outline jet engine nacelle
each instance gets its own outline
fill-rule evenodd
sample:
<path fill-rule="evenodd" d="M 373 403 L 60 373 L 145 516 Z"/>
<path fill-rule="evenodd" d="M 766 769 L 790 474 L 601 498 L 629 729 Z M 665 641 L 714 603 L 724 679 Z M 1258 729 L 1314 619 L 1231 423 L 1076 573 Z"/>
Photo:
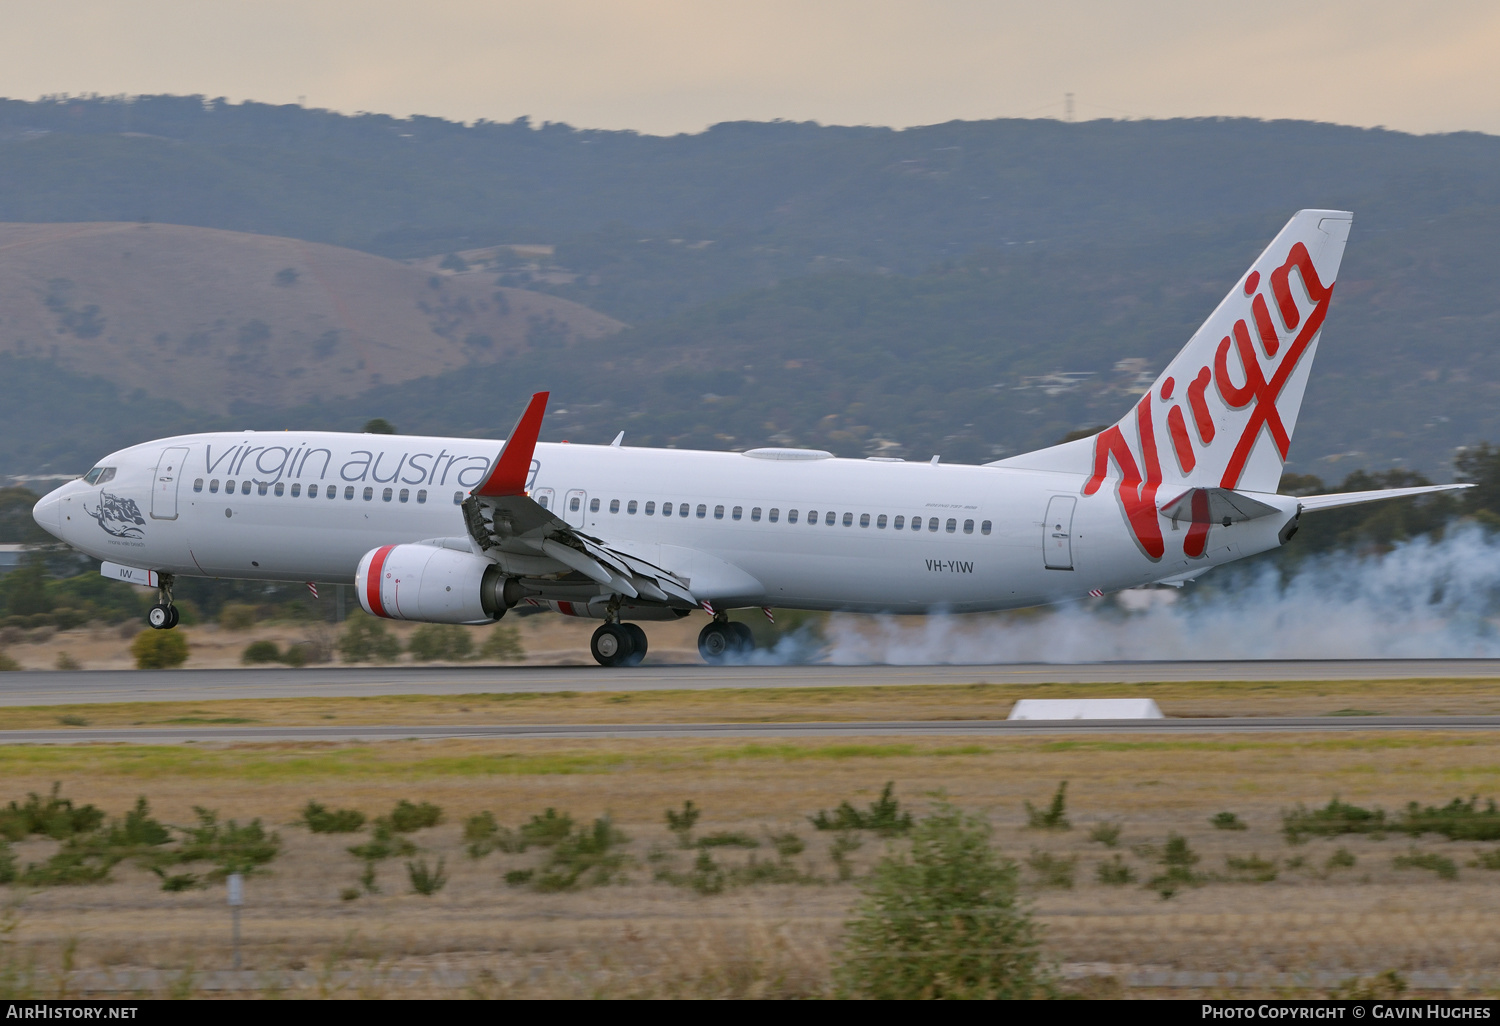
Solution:
<path fill-rule="evenodd" d="M 367 553 L 359 562 L 354 585 L 362 608 L 373 615 L 394 619 L 428 622 L 464 624 L 487 623 L 499 619 L 519 598 L 519 583 L 504 576 L 495 564 L 471 553 L 419 543 L 382 546 Z"/>

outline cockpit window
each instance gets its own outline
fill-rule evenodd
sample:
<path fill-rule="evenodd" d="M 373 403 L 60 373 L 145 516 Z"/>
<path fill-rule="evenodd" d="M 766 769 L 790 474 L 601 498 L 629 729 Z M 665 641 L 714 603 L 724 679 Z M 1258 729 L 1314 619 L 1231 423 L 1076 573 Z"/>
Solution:
<path fill-rule="evenodd" d="M 115 477 L 116 472 L 116 468 L 110 467 L 95 467 L 88 472 L 84 478 L 86 483 L 92 485 L 108 483 Z"/>

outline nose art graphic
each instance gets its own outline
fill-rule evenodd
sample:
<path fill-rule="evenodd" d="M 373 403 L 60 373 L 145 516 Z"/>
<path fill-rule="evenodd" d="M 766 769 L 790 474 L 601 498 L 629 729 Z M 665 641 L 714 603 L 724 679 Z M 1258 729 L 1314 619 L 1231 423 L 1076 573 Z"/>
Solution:
<path fill-rule="evenodd" d="M 135 539 L 144 537 L 143 527 L 146 522 L 135 500 L 118 496 L 108 492 L 101 492 L 99 506 L 95 509 L 90 509 L 85 503 L 84 512 L 98 521 L 100 528 L 113 537 Z"/>

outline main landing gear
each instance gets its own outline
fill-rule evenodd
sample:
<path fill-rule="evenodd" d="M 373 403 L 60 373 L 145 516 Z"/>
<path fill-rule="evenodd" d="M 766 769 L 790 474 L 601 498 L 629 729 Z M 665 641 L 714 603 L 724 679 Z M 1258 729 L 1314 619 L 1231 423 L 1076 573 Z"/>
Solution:
<path fill-rule="evenodd" d="M 607 622 L 596 630 L 591 640 L 591 652 L 598 663 L 608 667 L 638 665 L 645 657 L 648 646 L 647 637 L 643 629 L 636 624 L 625 622 Z"/>
<path fill-rule="evenodd" d="M 158 603 L 152 606 L 147 615 L 148 624 L 152 629 L 162 630 L 175 628 L 179 622 L 179 613 L 172 600 L 173 576 L 166 574 L 159 574 Z"/>
<path fill-rule="evenodd" d="M 704 627 L 698 638 L 698 649 L 705 662 L 715 665 L 723 663 L 730 657 L 748 654 L 754 647 L 753 635 L 748 625 L 734 621 L 729 621 L 726 614 L 717 613 L 713 622 Z"/>

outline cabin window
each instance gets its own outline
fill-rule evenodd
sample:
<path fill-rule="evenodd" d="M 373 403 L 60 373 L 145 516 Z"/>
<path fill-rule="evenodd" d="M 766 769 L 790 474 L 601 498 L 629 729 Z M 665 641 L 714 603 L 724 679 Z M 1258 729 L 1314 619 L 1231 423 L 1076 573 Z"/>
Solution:
<path fill-rule="evenodd" d="M 257 483 L 257 494 L 261 496 L 265 496 L 268 490 L 269 484 L 265 482 Z"/>
<path fill-rule="evenodd" d="M 317 498 L 319 490 L 319 485 L 315 483 L 308 485 L 307 494 L 309 498 Z"/>
<path fill-rule="evenodd" d="M 345 485 L 344 497 L 346 501 L 352 501 L 355 496 L 355 490 L 353 485 Z"/>
<path fill-rule="evenodd" d="M 877 517 L 876 523 L 877 529 L 885 529 L 887 525 L 887 515 L 882 514 Z"/>
<path fill-rule="evenodd" d="M 291 497 L 300 497 L 301 491 L 301 487 L 300 483 L 292 483 L 290 493 Z"/>
<path fill-rule="evenodd" d="M 193 490 L 196 493 L 203 491 L 204 479 L 199 478 L 194 481 Z"/>
<path fill-rule="evenodd" d="M 549 494 L 541 494 L 537 501 L 541 508 L 548 509 L 550 500 Z M 426 500 L 421 496 L 426 493 L 419 493 L 419 503 Z"/>
<path fill-rule="evenodd" d="M 403 488 L 398 492 L 398 501 L 401 503 L 406 503 L 409 501 L 410 493 L 409 489 Z"/>
<path fill-rule="evenodd" d="M 814 510 L 812 511 L 808 511 L 807 516 L 807 523 L 815 525 L 818 521 L 818 512 Z"/>
<path fill-rule="evenodd" d="M 852 526 L 853 520 L 853 514 L 848 512 L 843 514 L 842 520 L 843 526 L 848 527 Z"/>
<path fill-rule="evenodd" d="M 387 502 L 391 502 L 395 493 L 391 487 L 385 487 L 382 492 L 382 501 Z"/>
<path fill-rule="evenodd" d="M 364 501 L 372 501 L 374 494 L 374 490 L 372 486 L 366 486 L 363 490 L 363 497 Z"/>
<path fill-rule="evenodd" d="M 836 523 L 837 516 L 834 511 L 828 511 L 825 518 L 825 522 L 827 526 L 832 526 Z"/>
<path fill-rule="evenodd" d="M 732 509 L 731 514 L 732 519 L 739 522 L 743 517 L 743 507 L 737 506 Z"/>
<path fill-rule="evenodd" d="M 871 518 L 870 514 L 866 513 L 861 515 L 860 520 L 860 526 L 863 528 L 868 528 L 871 522 Z"/>
<path fill-rule="evenodd" d="M 689 504 L 685 502 L 678 503 L 678 514 L 680 518 L 686 518 L 689 514 Z M 704 515 L 703 509 L 705 508 L 700 506 L 700 517 Z"/>
<path fill-rule="evenodd" d="M 597 513 L 600 509 L 600 499 L 595 498 L 590 501 L 590 507 L 589 505 L 590 512 Z M 616 502 L 616 509 L 618 504 Z"/>
<path fill-rule="evenodd" d="M 669 517 L 673 515 L 674 509 L 673 503 L 669 502 L 663 502 L 661 507 L 662 515 L 665 517 Z"/>
<path fill-rule="evenodd" d="M 768 518 L 769 522 L 774 523 L 778 521 L 779 515 L 779 510 L 776 508 L 771 508 L 768 513 Z"/>
<path fill-rule="evenodd" d="M 212 479 L 209 483 L 209 492 L 212 494 L 216 494 L 219 490 L 220 483 L 218 479 Z"/>
<path fill-rule="evenodd" d="M 634 515 L 637 513 L 638 505 L 637 500 L 630 500 L 627 505 L 626 509 L 628 515 Z"/>
<path fill-rule="evenodd" d="M 416 500 L 418 504 L 424 504 L 427 500 L 427 491 L 424 489 L 419 489 L 416 494 Z"/>
<path fill-rule="evenodd" d="M 236 493 L 236 482 L 231 479 L 225 481 L 225 494 L 227 495 Z"/>
<path fill-rule="evenodd" d="M 725 507 L 722 505 L 716 505 L 714 509 L 714 518 L 717 520 L 723 520 L 725 513 Z M 703 507 L 699 506 L 699 517 L 703 515 Z"/>
<path fill-rule="evenodd" d="M 574 496 L 570 498 L 569 505 L 569 512 L 579 512 L 581 500 L 579 496 Z"/>
<path fill-rule="evenodd" d="M 337 499 L 338 489 L 336 485 L 329 485 L 326 489 L 326 497 L 330 500 Z"/>
<path fill-rule="evenodd" d="M 620 510 L 620 500 L 616 499 L 612 499 L 610 503 L 609 512 L 612 514 L 618 514 Z"/>
<path fill-rule="evenodd" d="M 957 529 L 957 520 L 953 518 L 949 518 L 946 522 L 946 533 L 955 533 Z"/>
<path fill-rule="evenodd" d="M 905 525 L 905 517 L 899 515 L 894 518 L 893 525 L 894 529 L 899 530 L 903 529 Z"/>
<path fill-rule="evenodd" d="M 928 528 L 929 532 L 935 532 L 938 530 L 939 522 L 939 518 L 935 517 L 928 518 Z"/>
<path fill-rule="evenodd" d="M 248 480 L 241 482 L 241 487 L 240 491 L 242 495 L 249 495 L 251 491 L 252 482 Z"/>
<path fill-rule="evenodd" d="M 965 520 L 963 530 L 965 534 L 972 534 L 974 529 L 974 521 L 970 519 Z"/>
<path fill-rule="evenodd" d="M 285 487 L 284 483 L 279 482 L 274 485 L 274 493 L 276 497 L 282 497 L 285 492 Z"/>
<path fill-rule="evenodd" d="M 456 506 L 461 506 L 463 501 L 463 495 L 462 491 L 455 491 L 453 498 L 453 504 Z"/>
<path fill-rule="evenodd" d="M 794 509 L 788 510 L 787 521 L 790 524 L 794 524 L 798 522 L 798 510 Z"/>
<path fill-rule="evenodd" d="M 644 511 L 645 515 L 650 516 L 654 515 L 656 505 L 654 501 L 649 501 L 645 503 Z"/>
<path fill-rule="evenodd" d="M 991 534 L 992 526 L 991 521 L 986 520 L 981 523 L 981 534 L 987 536 Z"/>

